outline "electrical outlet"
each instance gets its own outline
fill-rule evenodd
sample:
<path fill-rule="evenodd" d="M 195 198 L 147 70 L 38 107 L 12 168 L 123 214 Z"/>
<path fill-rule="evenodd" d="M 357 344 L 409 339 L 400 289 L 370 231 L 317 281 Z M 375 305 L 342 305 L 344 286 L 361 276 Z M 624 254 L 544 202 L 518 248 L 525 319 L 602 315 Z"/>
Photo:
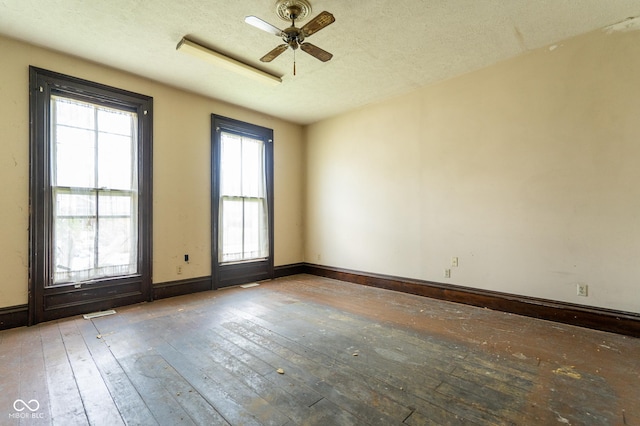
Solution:
<path fill-rule="evenodd" d="M 444 272 L 444 277 L 447 278 L 451 278 L 451 269 L 445 269 Z"/>
<path fill-rule="evenodd" d="M 457 267 L 459 266 L 458 257 L 453 257 L 452 259 L 451 266 L 453 267 Z"/>
<path fill-rule="evenodd" d="M 579 283 L 576 285 L 577 289 L 577 294 L 578 296 L 587 297 L 588 295 L 588 286 L 587 284 Z"/>
<path fill-rule="evenodd" d="M 180 265 L 176 266 L 176 272 L 178 275 L 182 274 L 183 269 L 182 266 L 183 265 Z"/>

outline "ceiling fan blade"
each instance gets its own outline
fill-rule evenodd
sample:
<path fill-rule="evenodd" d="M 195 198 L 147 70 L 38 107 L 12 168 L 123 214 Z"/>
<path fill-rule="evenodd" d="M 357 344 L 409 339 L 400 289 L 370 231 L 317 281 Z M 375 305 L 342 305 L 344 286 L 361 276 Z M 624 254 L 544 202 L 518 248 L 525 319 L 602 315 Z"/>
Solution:
<path fill-rule="evenodd" d="M 278 46 L 265 55 L 261 58 L 260 57 L 260 61 L 265 62 L 270 62 L 289 48 L 288 44 L 283 44 Z"/>
<path fill-rule="evenodd" d="M 307 53 L 323 62 L 326 62 L 334 56 L 332 54 L 310 43 L 306 42 L 302 44 L 301 43 L 300 48 Z"/>
<path fill-rule="evenodd" d="M 245 22 L 257 28 L 275 35 L 281 37 L 285 35 L 283 31 L 269 23 L 255 16 L 245 16 Z"/>
<path fill-rule="evenodd" d="M 319 31 L 329 25 L 336 21 L 334 17 L 330 12 L 324 11 L 318 15 L 302 27 L 301 30 L 304 34 L 306 38 L 307 37 Z"/>

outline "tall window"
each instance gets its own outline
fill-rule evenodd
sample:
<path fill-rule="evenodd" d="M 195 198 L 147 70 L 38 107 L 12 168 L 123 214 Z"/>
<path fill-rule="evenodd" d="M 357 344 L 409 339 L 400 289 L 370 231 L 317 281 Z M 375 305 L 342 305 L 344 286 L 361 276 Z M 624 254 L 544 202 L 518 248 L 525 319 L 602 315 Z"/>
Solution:
<path fill-rule="evenodd" d="M 55 250 L 53 254 L 54 279 L 48 284 L 52 285 L 69 282 L 80 282 L 99 278 L 135 274 L 138 270 L 137 218 L 138 191 L 137 170 L 137 114 L 131 111 L 106 107 L 61 96 L 51 96 L 51 177 L 53 212 L 53 243 Z"/>
<path fill-rule="evenodd" d="M 151 299 L 151 192 L 152 98 L 142 95 L 30 66 L 31 176 L 30 192 L 31 206 L 30 233 L 30 323 L 134 303 Z"/>
<path fill-rule="evenodd" d="M 273 276 L 273 130 L 213 114 L 212 119 L 212 219 L 213 287 L 220 287 L 269 278 Z"/>
<path fill-rule="evenodd" d="M 269 255 L 268 236 L 268 215 L 266 193 L 265 154 L 265 141 L 222 131 L 221 136 L 220 179 L 220 241 L 219 262 L 231 262 L 265 258 Z"/>

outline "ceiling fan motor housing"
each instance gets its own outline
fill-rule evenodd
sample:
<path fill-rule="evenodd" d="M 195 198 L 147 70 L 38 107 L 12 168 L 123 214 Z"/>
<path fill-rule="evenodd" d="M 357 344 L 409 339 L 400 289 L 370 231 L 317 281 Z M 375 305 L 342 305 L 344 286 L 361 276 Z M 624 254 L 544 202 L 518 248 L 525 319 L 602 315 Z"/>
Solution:
<path fill-rule="evenodd" d="M 304 33 L 297 28 L 292 26 L 284 29 L 283 31 L 285 35 L 283 37 L 283 41 L 288 44 L 291 48 L 296 49 L 298 48 L 300 44 L 304 41 Z"/>

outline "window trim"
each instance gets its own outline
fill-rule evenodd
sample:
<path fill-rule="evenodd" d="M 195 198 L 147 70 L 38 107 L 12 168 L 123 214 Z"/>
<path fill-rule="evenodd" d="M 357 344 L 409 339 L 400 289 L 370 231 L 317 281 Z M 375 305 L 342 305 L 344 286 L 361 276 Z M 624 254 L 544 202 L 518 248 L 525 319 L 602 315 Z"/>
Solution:
<path fill-rule="evenodd" d="M 212 285 L 213 289 L 255 281 L 274 278 L 274 181 L 273 130 L 265 127 L 218 115 L 211 114 L 211 144 L 212 148 L 211 153 L 212 174 L 211 207 Z M 221 146 L 220 135 L 222 131 L 261 140 L 265 143 L 265 159 L 266 191 L 268 223 L 268 257 L 265 258 L 221 263 L 219 259 L 219 229 L 220 169 L 220 150 Z"/>
<path fill-rule="evenodd" d="M 30 222 L 29 243 L 30 247 L 29 278 L 29 324 L 112 307 L 152 300 L 152 150 L 153 128 L 153 98 L 148 96 L 35 67 L 29 66 L 30 118 Z M 52 191 L 50 177 L 51 166 L 50 161 L 50 100 L 52 94 L 131 111 L 138 112 L 138 156 L 137 160 L 138 174 L 138 273 L 124 277 L 99 279 L 78 285 L 46 285 L 51 280 L 52 246 Z"/>

